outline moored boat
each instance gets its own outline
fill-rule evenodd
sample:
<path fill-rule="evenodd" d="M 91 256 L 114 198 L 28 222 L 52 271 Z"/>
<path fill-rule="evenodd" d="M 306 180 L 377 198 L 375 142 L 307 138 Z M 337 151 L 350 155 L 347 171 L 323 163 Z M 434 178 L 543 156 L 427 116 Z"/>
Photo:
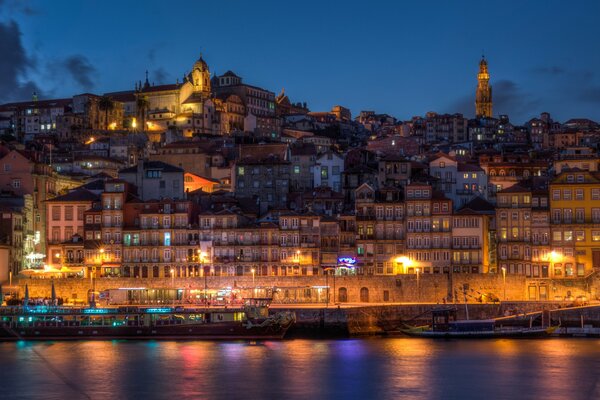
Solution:
<path fill-rule="evenodd" d="M 493 319 L 481 320 L 456 320 L 456 309 L 447 309 L 432 310 L 432 321 L 431 325 L 415 327 L 407 326 L 399 330 L 400 332 L 409 336 L 429 338 L 514 338 L 543 337 L 551 335 L 559 327 L 528 326 L 530 327 L 508 326 L 498 325 L 497 321 Z"/>
<path fill-rule="evenodd" d="M 269 316 L 267 300 L 262 298 L 260 301 L 250 301 L 242 308 L 134 307 L 94 308 L 42 307 L 0 307 L 0 340 L 24 340 L 117 339 L 180 339 L 235 340 L 239 339 L 254 340 L 282 339 L 296 320 L 293 312 L 279 312 Z"/>

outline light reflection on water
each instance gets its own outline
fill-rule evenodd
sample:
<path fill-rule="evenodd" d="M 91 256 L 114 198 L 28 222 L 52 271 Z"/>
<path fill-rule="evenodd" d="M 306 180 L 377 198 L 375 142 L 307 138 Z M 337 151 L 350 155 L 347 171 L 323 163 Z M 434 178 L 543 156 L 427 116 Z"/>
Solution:
<path fill-rule="evenodd" d="M 552 400 L 600 398 L 600 341 L 574 339 L 437 341 L 401 338 L 396 339 L 296 340 L 276 342 L 196 342 L 192 341 L 146 342 L 124 341 L 38 342 L 0 343 L 0 398 L 80 399 L 90 397 L 94 399 L 146 398 L 289 399 L 538 399 Z"/>

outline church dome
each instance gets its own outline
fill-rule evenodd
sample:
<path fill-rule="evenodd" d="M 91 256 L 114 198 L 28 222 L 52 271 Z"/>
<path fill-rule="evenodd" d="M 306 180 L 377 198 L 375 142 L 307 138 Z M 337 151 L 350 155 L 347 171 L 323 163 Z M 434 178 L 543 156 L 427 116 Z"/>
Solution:
<path fill-rule="evenodd" d="M 207 64 L 203 59 L 201 55 L 198 60 L 195 63 L 193 69 L 197 69 L 203 72 L 204 71 L 209 71 L 209 69 Z"/>

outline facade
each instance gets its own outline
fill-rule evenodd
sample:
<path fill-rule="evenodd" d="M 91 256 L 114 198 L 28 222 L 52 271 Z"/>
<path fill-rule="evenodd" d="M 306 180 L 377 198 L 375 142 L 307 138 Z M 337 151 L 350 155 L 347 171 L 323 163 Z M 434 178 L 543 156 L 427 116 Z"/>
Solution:
<path fill-rule="evenodd" d="M 371 275 L 391 275 L 401 273 L 408 273 L 395 260 L 401 255 L 405 253 L 405 205 L 402 200 L 403 195 L 400 189 L 385 189 L 377 191 L 368 184 L 362 184 L 356 191 L 355 197 L 356 233 L 356 257 L 358 264 L 357 273 Z"/>
<path fill-rule="evenodd" d="M 47 247 L 46 256 L 46 264 L 59 268 L 67 259 L 73 258 L 72 253 L 70 258 L 62 250 L 64 242 L 72 242 L 74 235 L 78 235 L 80 238 L 84 238 L 84 215 L 86 211 L 92 208 L 92 205 L 100 200 L 99 196 L 85 189 L 80 188 L 72 190 L 68 193 L 46 201 L 46 213 L 49 217 L 46 226 Z"/>
<path fill-rule="evenodd" d="M 487 197 L 487 176 L 482 168 L 474 164 L 469 164 L 457 161 L 458 160 L 454 157 L 441 153 L 434 157 L 429 164 L 430 175 L 437 178 L 438 189 L 444 192 L 445 196 L 452 200 L 455 208 L 459 208 L 465 205 L 475 197 Z"/>
<path fill-rule="evenodd" d="M 495 237 L 492 236 L 495 218 L 495 211 L 493 206 L 482 198 L 477 197 L 459 209 L 452 217 L 452 273 L 484 273 L 497 272 L 495 262 L 496 258 L 495 251 L 495 247 L 491 244 L 495 242 Z"/>
<path fill-rule="evenodd" d="M 290 152 L 288 146 L 284 144 L 270 144 L 268 145 L 253 145 L 239 146 L 239 158 L 233 167 L 232 182 L 236 197 L 254 199 L 260 208 L 262 214 L 270 208 L 283 208 L 287 207 L 291 176 Z"/>
<path fill-rule="evenodd" d="M 160 161 L 142 161 L 135 166 L 120 170 L 118 177 L 136 188 L 138 196 L 143 200 L 160 199 L 184 199 L 184 170 L 178 167 L 173 166 Z"/>
<path fill-rule="evenodd" d="M 406 269 L 405 273 L 419 272 L 428 273 L 449 273 L 449 266 L 451 258 L 452 224 L 452 201 L 439 192 L 434 193 L 430 184 L 414 182 L 405 187 L 406 225 L 406 256 L 404 265 Z"/>
<path fill-rule="evenodd" d="M 314 188 L 323 187 L 329 187 L 336 192 L 341 192 L 342 188 L 342 175 L 344 171 L 344 158 L 337 153 L 332 151 L 329 151 L 318 156 L 317 156 L 313 172 Z"/>
<path fill-rule="evenodd" d="M 550 196 L 551 237 L 552 251 L 550 255 L 551 267 L 554 276 L 562 276 L 566 278 L 583 277 L 600 268 L 600 230 L 599 226 L 600 222 L 600 177 L 597 173 L 575 169 L 564 171 L 551 181 L 549 190 Z"/>

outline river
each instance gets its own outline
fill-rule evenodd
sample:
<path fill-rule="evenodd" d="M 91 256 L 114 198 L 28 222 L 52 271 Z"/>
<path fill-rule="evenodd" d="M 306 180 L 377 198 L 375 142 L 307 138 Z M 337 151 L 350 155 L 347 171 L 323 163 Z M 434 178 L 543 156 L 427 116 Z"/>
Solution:
<path fill-rule="evenodd" d="M 557 400 L 600 399 L 600 340 L 584 339 L 508 340 L 464 340 L 440 341 L 408 338 L 388 339 L 375 338 L 342 340 L 293 340 L 274 342 L 118 341 L 34 342 L 0 342 L 0 398 L 17 399 L 239 399 L 531 399 Z"/>

